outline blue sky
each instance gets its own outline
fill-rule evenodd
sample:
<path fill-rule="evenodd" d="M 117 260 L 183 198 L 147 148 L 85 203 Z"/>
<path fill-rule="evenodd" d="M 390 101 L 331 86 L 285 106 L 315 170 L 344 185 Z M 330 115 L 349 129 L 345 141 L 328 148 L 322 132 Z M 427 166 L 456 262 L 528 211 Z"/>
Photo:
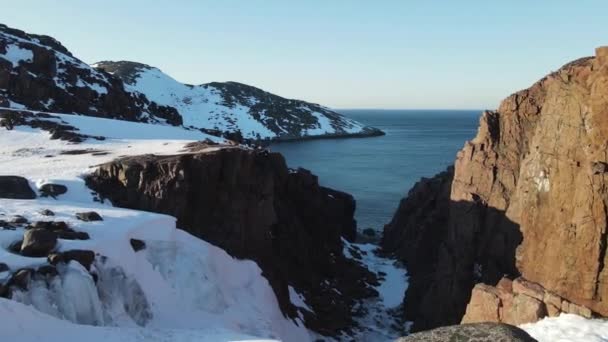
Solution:
<path fill-rule="evenodd" d="M 547 73 L 576 58 L 593 54 L 594 47 L 608 44 L 608 0 L 500 1 L 408 1 L 309 0 L 305 1 L 217 0 L 211 1 L 109 0 L 99 1 L 77 0 L 43 1 L 25 0 L 5 1 L 0 16 L 0 22 L 30 32 L 51 35 L 63 42 L 75 55 L 90 63 L 102 60 L 133 60 L 156 66 L 180 81 L 194 84 L 215 81 L 237 81 L 253 85 L 286 97 L 303 99 L 338 108 L 443 108 L 465 109 L 496 108 L 500 100 L 515 91 L 526 87 Z"/>

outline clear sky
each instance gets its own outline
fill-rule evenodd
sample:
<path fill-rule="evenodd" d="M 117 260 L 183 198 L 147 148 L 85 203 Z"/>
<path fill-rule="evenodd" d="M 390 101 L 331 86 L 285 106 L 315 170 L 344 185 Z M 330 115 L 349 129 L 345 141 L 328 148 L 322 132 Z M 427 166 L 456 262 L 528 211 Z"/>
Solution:
<path fill-rule="evenodd" d="M 133 60 L 156 66 L 180 81 L 195 84 L 213 81 L 237 81 L 253 85 L 286 97 L 298 98 L 338 108 L 440 108 L 468 109 L 496 108 L 500 100 L 515 91 L 526 87 L 547 73 L 576 58 L 593 54 L 595 46 L 608 45 L 608 0 L 486 0 L 482 1 L 452 0 L 380 0 L 376 1 L 286 0 L 215 0 L 211 1 L 109 0 L 100 1 L 80 0 L 1 0 L 0 22 L 30 32 L 54 36 L 77 56 L 90 63 L 102 60 Z"/>

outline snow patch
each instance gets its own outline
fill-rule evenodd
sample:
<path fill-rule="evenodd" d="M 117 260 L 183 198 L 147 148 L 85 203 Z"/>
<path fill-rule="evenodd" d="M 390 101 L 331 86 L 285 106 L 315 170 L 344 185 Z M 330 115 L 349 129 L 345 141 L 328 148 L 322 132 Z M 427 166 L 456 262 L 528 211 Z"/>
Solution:
<path fill-rule="evenodd" d="M 30 49 L 25 49 L 13 44 L 11 44 L 6 47 L 6 54 L 0 54 L 0 58 L 1 57 L 11 62 L 14 68 L 18 67 L 20 62 L 32 62 L 33 58 L 33 53 Z"/>
<path fill-rule="evenodd" d="M 608 321 L 601 319 L 586 319 L 580 316 L 571 314 L 561 314 L 559 317 L 547 318 L 535 323 L 521 325 L 520 327 L 527 332 L 534 338 L 540 342 L 603 342 L 608 341 Z"/>

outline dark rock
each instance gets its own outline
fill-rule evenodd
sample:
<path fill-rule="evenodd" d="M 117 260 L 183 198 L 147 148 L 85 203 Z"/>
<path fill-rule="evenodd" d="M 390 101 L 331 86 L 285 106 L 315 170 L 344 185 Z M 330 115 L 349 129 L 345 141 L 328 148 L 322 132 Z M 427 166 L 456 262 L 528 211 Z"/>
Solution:
<path fill-rule="evenodd" d="M 18 215 L 16 215 L 11 219 L 10 223 L 15 224 L 21 225 L 22 224 L 26 224 L 29 222 L 28 219 L 22 216 Z"/>
<path fill-rule="evenodd" d="M 56 233 L 59 239 L 72 240 L 89 240 L 90 238 L 89 234 L 85 232 L 69 231 L 57 231 Z"/>
<path fill-rule="evenodd" d="M 26 228 L 31 229 L 44 229 L 52 231 L 69 231 L 71 230 L 67 224 L 68 223 L 66 223 L 62 221 L 38 221 L 33 223 Z"/>
<path fill-rule="evenodd" d="M 10 299 L 11 297 L 11 292 L 10 287 L 6 284 L 0 284 L 0 298 L 5 298 Z"/>
<path fill-rule="evenodd" d="M 34 191 L 30 187 L 27 179 L 19 176 L 0 176 L 0 198 L 15 199 L 35 199 L 36 195 Z"/>
<path fill-rule="evenodd" d="M 376 280 L 374 275 L 358 263 L 345 257 L 342 252 L 342 238 L 353 240 L 357 231 L 354 218 L 355 202 L 351 195 L 319 186 L 316 176 L 305 170 L 289 170 L 282 155 L 237 148 L 225 148 L 217 151 L 173 156 L 149 156 L 129 157 L 102 165 L 87 181 L 87 185 L 103 197 L 110 199 L 115 206 L 164 213 L 177 217 L 179 227 L 226 250 L 234 257 L 252 259 L 257 262 L 275 292 L 282 310 L 288 316 L 295 318 L 297 314 L 289 299 L 288 284 L 302 294 L 316 314 L 305 314 L 305 325 L 314 330 L 331 336 L 354 325 L 352 312 L 357 300 L 378 294 L 366 285 Z M 325 283 L 329 278 L 331 285 Z"/>
<path fill-rule="evenodd" d="M 55 266 L 51 265 L 44 265 L 40 267 L 36 270 L 36 274 L 48 278 L 54 277 L 58 275 L 58 272 Z"/>
<path fill-rule="evenodd" d="M 25 256 L 36 257 L 41 257 L 46 256 L 55 248 L 57 241 L 57 235 L 53 232 L 46 229 L 41 229 L 37 228 L 27 230 L 24 234 L 24 238 L 21 247 L 21 254 Z"/>
<path fill-rule="evenodd" d="M 146 248 L 146 245 L 144 241 L 137 239 L 130 239 L 130 243 L 134 251 L 137 252 Z"/>
<path fill-rule="evenodd" d="M 362 234 L 367 236 L 370 237 L 375 237 L 376 235 L 376 231 L 372 228 L 367 228 L 362 231 Z"/>
<path fill-rule="evenodd" d="M 41 211 L 40 214 L 46 216 L 53 216 L 55 215 L 54 212 L 48 209 L 45 209 Z"/>
<path fill-rule="evenodd" d="M 26 290 L 30 281 L 33 271 L 32 269 L 26 268 L 25 269 L 21 269 L 14 273 L 8 283 L 9 286 L 15 286 L 23 290 Z"/>
<path fill-rule="evenodd" d="M 22 240 L 19 240 L 14 242 L 9 245 L 8 250 L 13 253 L 18 254 L 20 253 L 22 242 Z"/>
<path fill-rule="evenodd" d="M 0 261 L 0 273 L 3 272 L 8 271 L 9 269 L 8 265 L 4 263 L 1 263 Z"/>
<path fill-rule="evenodd" d="M 50 197 L 48 196 L 55 198 L 60 195 L 64 194 L 69 190 L 66 186 L 58 184 L 52 184 L 48 183 L 43 185 L 39 188 L 39 191 L 41 195 L 41 197 Z"/>
<path fill-rule="evenodd" d="M 80 220 L 89 222 L 90 221 L 101 221 L 103 220 L 101 216 L 97 213 L 92 211 L 93 212 L 88 212 L 76 213 L 76 217 Z"/>
<path fill-rule="evenodd" d="M 57 253 L 53 253 L 48 256 L 48 262 L 52 265 L 56 265 L 61 262 L 62 263 L 68 263 L 73 260 L 77 261 L 82 265 L 89 271 L 91 266 L 95 258 L 95 252 L 88 250 L 70 250 L 65 252 Z"/>
<path fill-rule="evenodd" d="M 478 323 L 476 324 L 466 324 L 443 327 L 427 331 L 417 333 L 395 340 L 398 342 L 489 342 L 535 342 L 536 340 L 523 330 L 511 325 L 492 323 Z"/>

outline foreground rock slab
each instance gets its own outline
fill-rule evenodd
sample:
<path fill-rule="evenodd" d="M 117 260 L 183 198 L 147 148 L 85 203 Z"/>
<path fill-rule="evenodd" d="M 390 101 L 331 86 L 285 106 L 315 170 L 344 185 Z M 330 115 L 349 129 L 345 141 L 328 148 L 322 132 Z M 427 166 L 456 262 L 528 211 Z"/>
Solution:
<path fill-rule="evenodd" d="M 444 327 L 417 333 L 398 339 L 397 342 L 532 342 L 537 341 L 524 331 L 514 326 L 505 324 L 489 323 L 480 323 L 476 324 L 467 324 Z"/>

